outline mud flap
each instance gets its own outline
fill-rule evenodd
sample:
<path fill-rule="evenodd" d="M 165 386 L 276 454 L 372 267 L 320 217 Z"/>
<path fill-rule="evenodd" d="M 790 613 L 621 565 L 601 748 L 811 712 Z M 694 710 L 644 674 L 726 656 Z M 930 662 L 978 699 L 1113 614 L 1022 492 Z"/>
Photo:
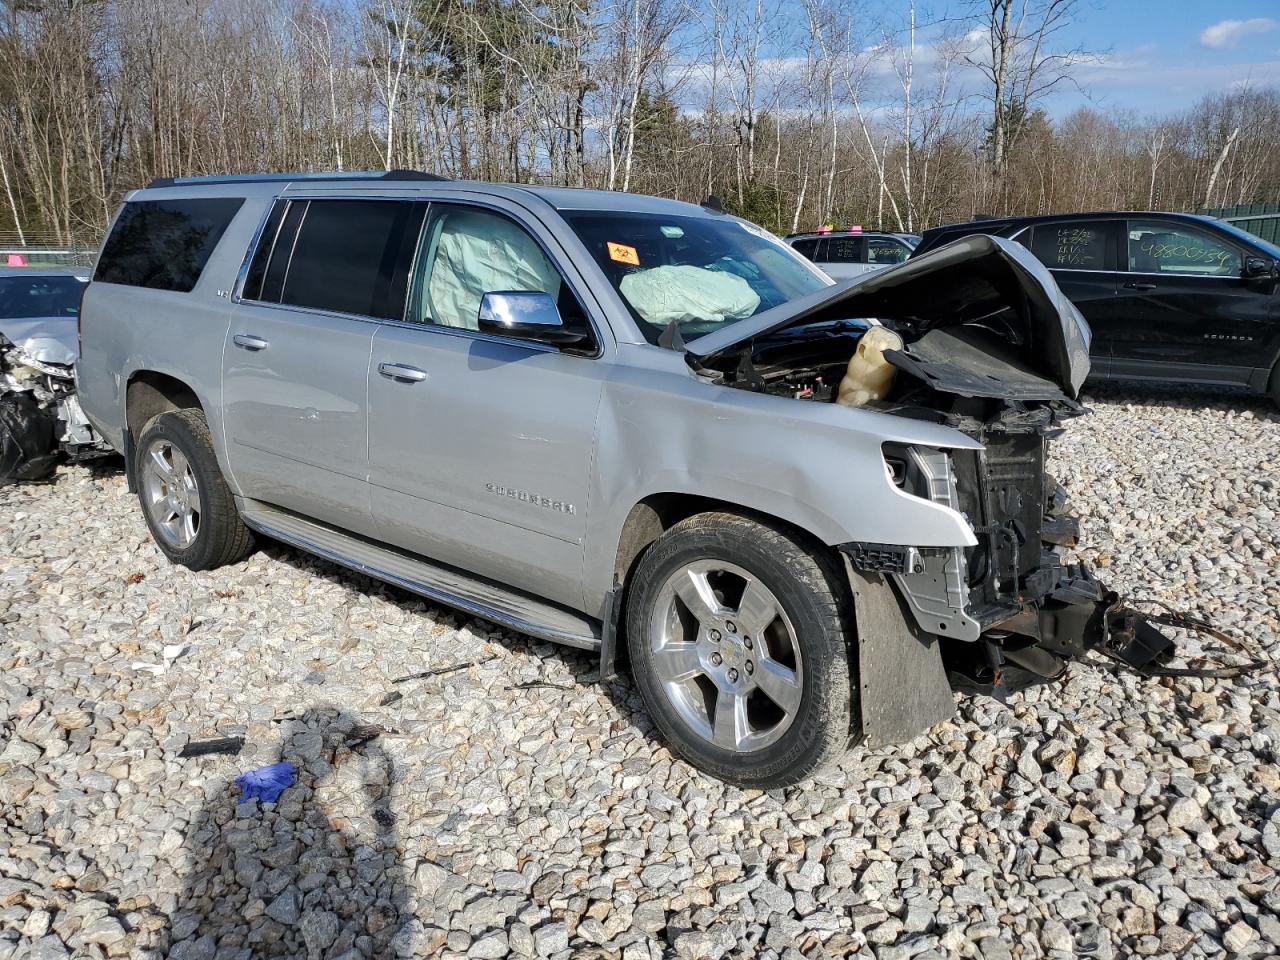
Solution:
<path fill-rule="evenodd" d="M 955 699 L 944 668 L 937 638 L 922 635 L 913 617 L 905 616 L 893 588 L 882 574 L 858 571 L 844 558 L 854 597 L 857 631 L 860 710 L 865 744 L 876 747 L 905 742 L 955 714 Z"/>

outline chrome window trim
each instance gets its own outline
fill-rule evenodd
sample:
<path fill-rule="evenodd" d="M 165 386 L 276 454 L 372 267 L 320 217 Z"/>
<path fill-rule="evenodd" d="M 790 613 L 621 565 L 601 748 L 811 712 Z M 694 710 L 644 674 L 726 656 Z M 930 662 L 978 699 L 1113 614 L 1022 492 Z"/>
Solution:
<path fill-rule="evenodd" d="M 283 199 L 278 194 L 270 197 L 259 223 L 253 233 L 245 255 L 242 260 L 232 292 L 231 300 L 232 304 L 241 302 L 243 288 L 247 278 L 247 274 L 262 238 L 262 234 L 264 230 L 276 203 Z M 283 224 L 284 214 L 277 228 L 276 236 L 272 238 L 273 246 L 278 236 L 279 229 Z"/>
<path fill-rule="evenodd" d="M 282 304 L 292 266 L 292 262 L 296 249 L 296 245 L 310 210 L 310 201 L 308 201 L 295 231 L 285 268 L 285 274 L 281 286 L 281 302 Z M 286 217 L 291 210 L 292 200 L 290 206 L 286 211 Z M 274 259 L 275 252 L 273 248 L 272 259 Z M 283 227 L 283 218 L 281 223 Z M 268 270 L 270 265 L 269 261 Z"/>
<path fill-rule="evenodd" d="M 467 328 L 449 327 L 441 324 L 402 320 L 380 321 L 385 325 L 409 330 L 422 331 L 459 338 L 524 347 L 532 352 L 561 354 L 580 359 L 594 360 L 601 356 L 600 352 L 592 354 L 566 354 L 556 346 L 535 341 L 506 337 L 502 337 Z"/>

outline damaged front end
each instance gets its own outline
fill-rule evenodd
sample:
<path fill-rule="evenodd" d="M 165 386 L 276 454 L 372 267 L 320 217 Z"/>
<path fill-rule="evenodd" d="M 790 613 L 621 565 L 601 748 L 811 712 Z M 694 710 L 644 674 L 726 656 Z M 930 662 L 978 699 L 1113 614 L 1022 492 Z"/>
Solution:
<path fill-rule="evenodd" d="M 1040 263 L 1018 244 L 976 235 L 894 267 L 793 302 L 696 341 L 686 352 L 695 370 L 726 385 L 809 401 L 828 402 L 949 426 L 981 444 L 978 449 L 942 449 L 885 443 L 884 466 L 899 490 L 958 512 L 974 532 L 975 545 L 930 548 L 906 543 L 849 543 L 839 546 L 850 568 L 858 614 L 890 629 L 875 586 L 895 595 L 894 612 L 913 637 L 938 650 L 951 689 L 998 695 L 1063 676 L 1068 662 L 1093 650 L 1146 674 L 1167 673 L 1174 644 L 1145 617 L 1121 602 L 1082 565 L 1065 561 L 1062 550 L 1076 545 L 1077 523 L 1064 512 L 1064 493 L 1046 472 L 1047 445 L 1069 420 L 1086 412 L 1076 400 L 1088 371 L 1089 329 Z M 901 643 L 880 653 L 861 622 L 860 655 L 864 701 L 868 694 L 868 676 L 919 683 L 927 664 L 906 659 L 911 673 L 903 673 Z M 864 703 L 864 723 L 882 743 L 915 734 L 909 716 L 883 723 L 880 737 Z"/>
<path fill-rule="evenodd" d="M 75 349 L 75 324 L 58 317 L 46 320 L 0 320 L 0 485 L 11 482 L 38 480 L 50 476 L 62 458 L 78 461 L 102 456 L 113 452 L 89 423 L 78 403 L 74 373 Z"/>

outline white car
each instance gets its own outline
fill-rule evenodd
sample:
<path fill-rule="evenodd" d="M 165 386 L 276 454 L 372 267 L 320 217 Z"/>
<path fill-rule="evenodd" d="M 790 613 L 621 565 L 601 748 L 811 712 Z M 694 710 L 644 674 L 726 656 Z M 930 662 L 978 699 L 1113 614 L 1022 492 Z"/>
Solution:
<path fill-rule="evenodd" d="M 915 245 L 907 237 L 890 233 L 855 231 L 792 234 L 784 238 L 786 242 L 836 280 L 847 279 L 906 261 Z"/>

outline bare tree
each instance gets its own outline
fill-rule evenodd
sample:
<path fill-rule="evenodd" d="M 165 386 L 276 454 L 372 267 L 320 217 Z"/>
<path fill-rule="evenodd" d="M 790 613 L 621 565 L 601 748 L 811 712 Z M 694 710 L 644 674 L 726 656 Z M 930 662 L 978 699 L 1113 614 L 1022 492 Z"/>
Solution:
<path fill-rule="evenodd" d="M 1059 84 L 1070 79 L 1072 69 L 1089 55 L 1079 46 L 1064 50 L 1054 49 L 1057 36 L 1072 23 L 1079 0 L 975 0 L 978 23 L 987 36 L 981 55 L 970 56 L 969 62 L 983 73 L 989 84 L 987 95 L 992 105 L 990 135 L 991 169 L 998 180 L 1004 175 L 1008 154 L 1021 129 L 1021 120 L 1042 96 Z"/>

